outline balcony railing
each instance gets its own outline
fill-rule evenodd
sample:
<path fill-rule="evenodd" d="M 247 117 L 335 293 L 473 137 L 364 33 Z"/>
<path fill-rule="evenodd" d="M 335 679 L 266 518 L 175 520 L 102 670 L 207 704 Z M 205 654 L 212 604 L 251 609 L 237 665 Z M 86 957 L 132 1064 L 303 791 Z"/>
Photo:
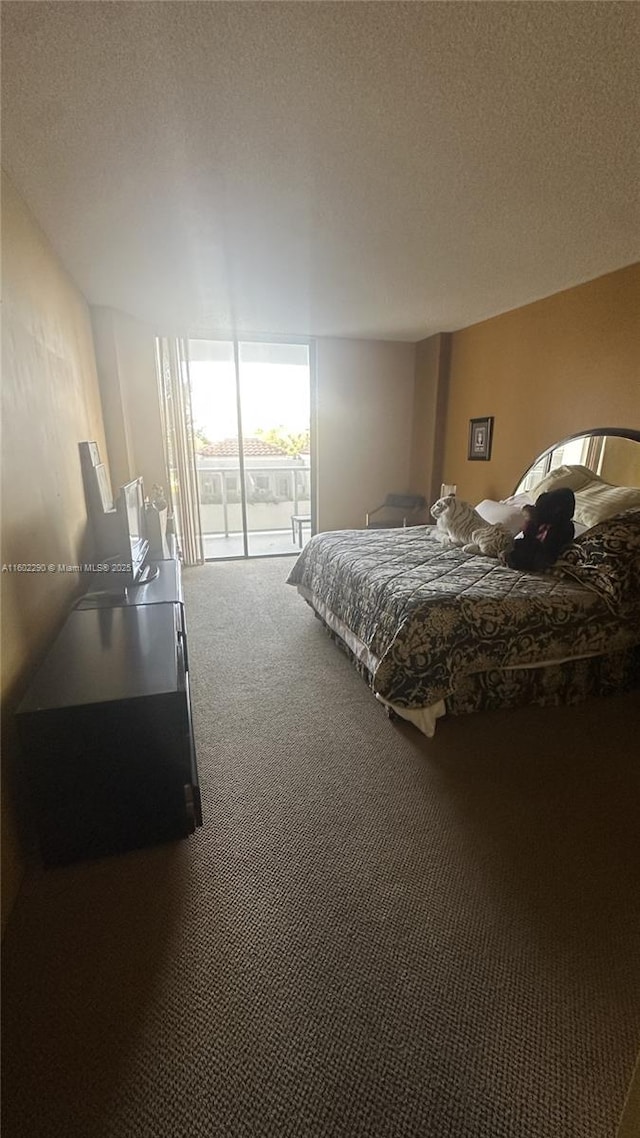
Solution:
<path fill-rule="evenodd" d="M 309 467 L 292 460 L 268 466 L 252 466 L 245 470 L 248 530 L 252 532 L 290 530 L 292 514 L 310 514 Z M 210 458 L 205 464 L 197 463 L 200 498 L 201 520 L 203 534 L 229 534 L 241 532 L 243 527 L 240 487 L 240 472 L 238 466 L 213 464 Z"/>

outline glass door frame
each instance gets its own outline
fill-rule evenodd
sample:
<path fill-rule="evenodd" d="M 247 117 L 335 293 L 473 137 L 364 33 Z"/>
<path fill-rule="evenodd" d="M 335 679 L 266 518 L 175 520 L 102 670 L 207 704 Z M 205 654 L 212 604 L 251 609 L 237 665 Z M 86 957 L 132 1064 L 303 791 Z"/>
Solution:
<path fill-rule="evenodd" d="M 188 339 L 206 340 L 232 343 L 235 373 L 239 466 L 243 531 L 243 553 L 222 557 L 204 558 L 205 564 L 220 562 L 297 556 L 300 551 L 273 553 L 250 553 L 247 508 L 247 492 L 245 472 L 244 440 L 242 422 L 242 399 L 240 375 L 240 343 L 281 344 L 299 344 L 307 347 L 308 355 L 310 410 L 309 420 L 310 446 L 310 465 L 311 535 L 316 534 L 317 520 L 317 456 L 316 452 L 317 430 L 317 384 L 315 339 L 310 337 L 287 335 L 248 334 L 230 336 L 221 334 L 213 335 L 198 333 Z M 187 339 L 187 354 L 189 344 Z"/>

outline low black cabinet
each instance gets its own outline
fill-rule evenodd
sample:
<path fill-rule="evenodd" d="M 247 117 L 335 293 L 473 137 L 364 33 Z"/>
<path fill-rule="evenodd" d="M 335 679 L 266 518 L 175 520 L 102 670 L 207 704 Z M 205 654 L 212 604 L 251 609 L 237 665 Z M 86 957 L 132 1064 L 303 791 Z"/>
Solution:
<path fill-rule="evenodd" d="M 20 706 L 18 720 L 23 762 L 28 780 L 42 859 L 46 865 L 57 865 L 115 853 L 188 836 L 202 821 L 198 776 L 191 715 L 186 629 L 182 599 L 153 601 L 140 591 L 140 603 L 128 602 L 73 609 Z"/>

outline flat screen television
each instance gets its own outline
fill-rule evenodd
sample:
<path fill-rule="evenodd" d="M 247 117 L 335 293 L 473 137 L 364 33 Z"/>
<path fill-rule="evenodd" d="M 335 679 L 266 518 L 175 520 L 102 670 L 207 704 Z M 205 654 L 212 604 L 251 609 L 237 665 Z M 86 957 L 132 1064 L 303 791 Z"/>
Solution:
<path fill-rule="evenodd" d="M 144 494 L 142 478 L 137 478 L 121 487 L 118 500 L 118 508 L 124 523 L 124 530 L 128 547 L 122 551 L 124 560 L 130 562 L 131 568 L 130 582 L 143 583 L 151 578 L 150 570 L 145 565 L 149 544 L 146 533 Z"/>

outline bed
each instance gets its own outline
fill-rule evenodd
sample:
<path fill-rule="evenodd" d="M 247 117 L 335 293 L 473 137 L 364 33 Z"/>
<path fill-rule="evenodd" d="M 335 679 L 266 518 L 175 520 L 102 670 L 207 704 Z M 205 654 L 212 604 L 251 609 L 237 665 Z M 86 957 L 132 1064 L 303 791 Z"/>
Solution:
<path fill-rule="evenodd" d="M 640 475 L 640 431 L 602 430 L 567 439 L 544 452 L 523 475 L 513 495 L 499 503 L 482 503 L 486 509 L 518 515 L 523 502 L 544 490 L 569 484 L 575 493 L 578 536 L 548 573 L 524 573 L 507 568 L 496 558 L 465 552 L 460 548 L 443 548 L 433 524 L 388 530 L 353 530 L 318 534 L 309 540 L 288 577 L 338 644 L 349 654 L 389 713 L 412 722 L 426 735 L 433 736 L 437 718 L 494 708 L 571 703 L 640 686 L 640 479 L 629 476 L 637 460 Z M 616 442 L 616 459 L 629 484 L 613 484 L 596 471 L 609 439 L 623 440 L 632 450 L 622 455 Z"/>

